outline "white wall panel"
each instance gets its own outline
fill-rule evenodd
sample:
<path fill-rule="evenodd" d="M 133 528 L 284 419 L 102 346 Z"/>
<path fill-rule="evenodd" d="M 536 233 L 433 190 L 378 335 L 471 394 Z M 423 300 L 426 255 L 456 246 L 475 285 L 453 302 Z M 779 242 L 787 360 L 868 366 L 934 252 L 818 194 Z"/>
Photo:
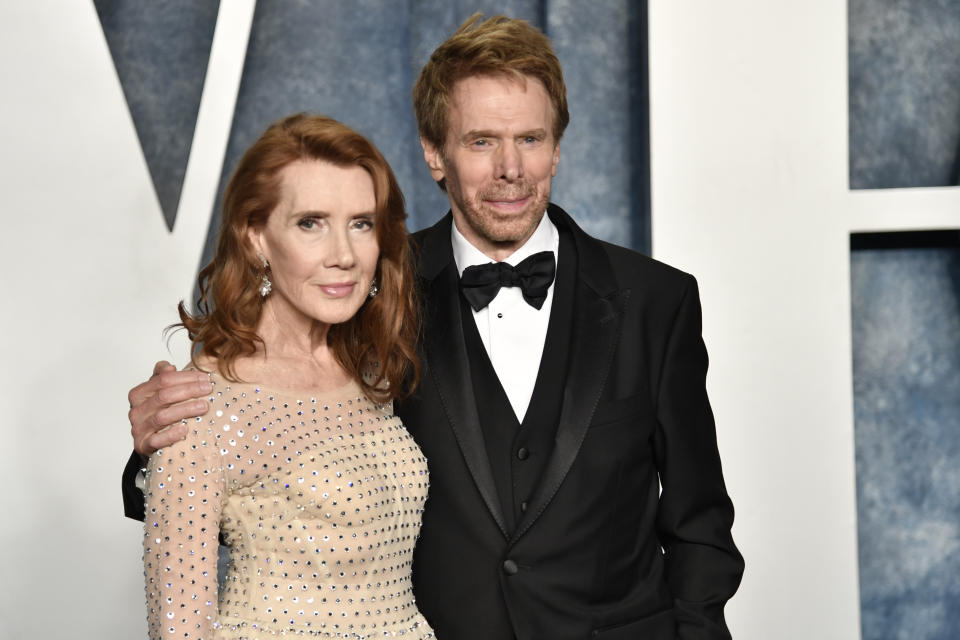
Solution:
<path fill-rule="evenodd" d="M 141 555 L 142 525 L 123 518 L 118 475 L 130 448 L 125 393 L 133 381 L 146 377 L 151 362 L 165 357 L 182 363 L 186 356 L 185 340 L 174 340 L 169 351 L 160 334 L 164 326 L 176 321 L 175 302 L 190 295 L 220 170 L 252 14 L 253 2 L 223 2 L 175 233 L 167 232 L 93 3 L 33 0 L 0 4 L 0 88 L 0 182 L 2 189 L 3 310 L 0 314 L 0 405 L 3 417 L 0 440 L 0 638 L 129 638 L 146 636 Z"/>
<path fill-rule="evenodd" d="M 708 384 L 716 414 L 725 475 L 738 514 L 733 533 L 747 561 L 742 589 L 727 607 L 730 628 L 737 639 L 848 639 L 860 637 L 856 541 L 849 281 L 849 231 L 867 229 L 956 227 L 960 222 L 960 189 L 849 193 L 847 157 L 847 52 L 846 3 L 825 0 L 797 3 L 740 0 L 734 3 L 653 1 L 650 7 L 652 248 L 656 257 L 695 274 L 701 283 L 705 337 L 712 361 Z"/>

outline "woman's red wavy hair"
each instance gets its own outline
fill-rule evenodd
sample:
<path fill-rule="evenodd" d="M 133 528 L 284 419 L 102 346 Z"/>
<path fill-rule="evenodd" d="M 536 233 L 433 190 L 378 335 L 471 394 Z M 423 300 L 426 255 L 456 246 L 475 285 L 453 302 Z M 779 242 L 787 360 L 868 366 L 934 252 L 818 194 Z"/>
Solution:
<path fill-rule="evenodd" d="M 373 179 L 376 204 L 375 226 L 380 253 L 377 269 L 378 294 L 365 302 L 351 320 L 329 327 L 328 343 L 339 362 L 371 397 L 379 401 L 408 396 L 418 382 L 419 370 L 416 347 L 419 329 L 418 302 L 405 220 L 406 214 L 403 197 L 391 168 L 375 146 L 354 130 L 328 117 L 298 114 L 273 123 L 243 156 L 224 193 L 221 225 L 214 259 L 200 271 L 198 279 L 201 294 L 196 315 L 188 313 L 182 301 L 178 308 L 181 321 L 194 345 L 194 365 L 198 356 L 216 359 L 222 375 L 236 382 L 235 362 L 239 357 L 253 355 L 262 339 L 255 333 L 263 303 L 259 290 L 263 267 L 248 239 L 248 228 L 263 225 L 280 200 L 280 170 L 298 160 L 320 160 L 342 167 L 361 166 Z M 377 379 L 365 380 L 363 373 L 370 371 L 372 365 Z"/>

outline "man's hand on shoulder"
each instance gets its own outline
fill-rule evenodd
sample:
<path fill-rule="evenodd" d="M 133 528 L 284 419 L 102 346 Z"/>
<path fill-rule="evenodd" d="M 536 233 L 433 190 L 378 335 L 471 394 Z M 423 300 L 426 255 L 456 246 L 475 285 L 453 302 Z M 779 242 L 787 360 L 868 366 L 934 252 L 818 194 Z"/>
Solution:
<path fill-rule="evenodd" d="M 189 370 L 179 371 L 167 361 L 155 363 L 152 376 L 145 382 L 134 387 L 128 394 L 130 409 L 128 414 L 135 451 L 146 458 L 158 449 L 168 446 L 184 438 L 186 434 L 186 425 L 182 424 L 182 420 L 204 415 L 210 407 L 205 397 L 212 389 L 207 374 L 201 371 Z"/>

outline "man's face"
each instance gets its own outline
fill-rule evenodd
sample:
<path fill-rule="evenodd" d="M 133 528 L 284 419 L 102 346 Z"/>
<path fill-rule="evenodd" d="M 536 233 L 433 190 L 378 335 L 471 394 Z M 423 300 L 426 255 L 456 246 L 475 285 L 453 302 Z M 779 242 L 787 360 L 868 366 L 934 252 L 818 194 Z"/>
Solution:
<path fill-rule="evenodd" d="M 559 146 L 552 135 L 553 115 L 551 102 L 542 82 L 527 76 L 524 81 L 506 76 L 475 76 L 458 81 L 453 89 L 449 117 L 449 126 L 444 147 L 439 149 L 422 139 L 425 158 L 435 180 L 445 179 L 455 223 L 466 239 L 492 259 L 501 260 L 523 245 L 537 227 L 548 203 L 551 183 L 559 160 Z"/>

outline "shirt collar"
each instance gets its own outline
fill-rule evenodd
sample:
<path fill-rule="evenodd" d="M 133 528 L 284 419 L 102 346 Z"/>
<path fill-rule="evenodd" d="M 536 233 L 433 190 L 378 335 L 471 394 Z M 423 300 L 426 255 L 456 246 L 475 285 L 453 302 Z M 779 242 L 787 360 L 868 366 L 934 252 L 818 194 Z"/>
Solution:
<path fill-rule="evenodd" d="M 552 251 L 556 258 L 559 247 L 559 232 L 545 211 L 539 224 L 528 240 L 512 254 L 502 261 L 514 266 L 527 257 L 536 253 L 544 251 Z M 494 262 L 470 243 L 459 231 L 454 222 L 451 226 L 451 239 L 454 257 L 459 274 L 462 274 L 465 269 L 471 266 L 486 264 Z"/>

